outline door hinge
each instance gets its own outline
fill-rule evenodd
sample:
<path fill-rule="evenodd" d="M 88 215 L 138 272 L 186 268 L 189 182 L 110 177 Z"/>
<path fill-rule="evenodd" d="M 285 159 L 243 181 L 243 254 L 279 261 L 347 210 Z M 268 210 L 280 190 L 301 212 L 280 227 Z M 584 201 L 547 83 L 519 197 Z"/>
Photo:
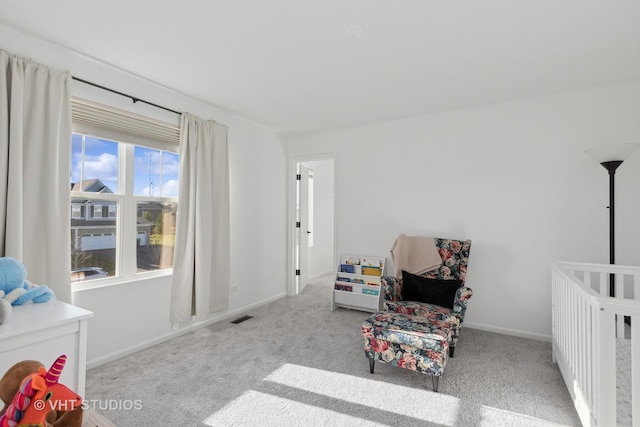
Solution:
<path fill-rule="evenodd" d="M 300 276 L 301 274 L 301 272 L 298 268 L 295 273 L 297 275 L 295 276 Z"/>
<path fill-rule="evenodd" d="M 298 220 L 295 225 L 296 228 L 300 228 L 301 226 L 301 224 Z"/>
<path fill-rule="evenodd" d="M 300 181 L 301 179 L 301 174 L 297 174 L 296 176 L 296 180 Z"/>

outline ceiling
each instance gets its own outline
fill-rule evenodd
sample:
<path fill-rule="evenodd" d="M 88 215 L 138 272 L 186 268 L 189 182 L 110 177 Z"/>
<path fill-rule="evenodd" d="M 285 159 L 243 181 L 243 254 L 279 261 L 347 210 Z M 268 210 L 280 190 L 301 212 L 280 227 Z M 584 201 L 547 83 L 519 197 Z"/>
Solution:
<path fill-rule="evenodd" d="M 477 106 L 581 88 L 640 79 L 640 0 L 470 0 L 466 1 L 404 0 L 226 0 L 118 0 L 102 1 L 0 0 L 0 22 L 35 34 L 281 132 L 304 133 Z"/>

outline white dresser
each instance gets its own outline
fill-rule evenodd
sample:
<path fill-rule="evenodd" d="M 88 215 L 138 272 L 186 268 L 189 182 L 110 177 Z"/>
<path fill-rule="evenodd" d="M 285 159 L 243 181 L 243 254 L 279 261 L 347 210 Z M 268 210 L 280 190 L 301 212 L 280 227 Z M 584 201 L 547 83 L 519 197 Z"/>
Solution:
<path fill-rule="evenodd" d="M 48 369 L 60 355 L 66 354 L 67 361 L 61 376 L 60 382 L 73 390 L 84 398 L 86 370 L 87 324 L 89 318 L 93 316 L 93 312 L 56 300 L 43 303 L 34 303 L 13 307 L 12 313 L 6 321 L 0 325 L 0 377 L 14 364 L 23 360 L 38 360 Z"/>

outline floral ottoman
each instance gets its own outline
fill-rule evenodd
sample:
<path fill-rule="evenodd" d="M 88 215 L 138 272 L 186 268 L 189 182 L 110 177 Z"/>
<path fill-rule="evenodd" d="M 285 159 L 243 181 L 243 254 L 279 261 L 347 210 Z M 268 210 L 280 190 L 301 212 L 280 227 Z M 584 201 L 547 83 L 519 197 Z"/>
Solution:
<path fill-rule="evenodd" d="M 374 365 L 376 360 L 403 368 L 431 375 L 432 377 L 433 390 L 437 393 L 439 378 L 443 375 L 449 354 L 449 342 L 451 338 L 451 329 L 447 322 L 417 316 L 390 312 L 376 312 L 363 322 L 362 331 L 365 341 L 365 355 L 369 358 L 370 372 L 374 373 Z"/>

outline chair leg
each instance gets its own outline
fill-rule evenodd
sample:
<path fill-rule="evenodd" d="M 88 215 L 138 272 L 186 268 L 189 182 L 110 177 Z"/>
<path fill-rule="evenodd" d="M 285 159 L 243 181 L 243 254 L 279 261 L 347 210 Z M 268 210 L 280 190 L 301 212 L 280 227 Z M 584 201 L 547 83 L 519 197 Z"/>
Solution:
<path fill-rule="evenodd" d="M 449 357 L 453 357 L 454 355 L 455 346 L 450 346 L 449 349 Z"/>
<path fill-rule="evenodd" d="M 434 392 L 438 392 L 439 378 L 441 377 L 433 375 L 432 376 L 432 382 L 433 390 Z"/>
<path fill-rule="evenodd" d="M 375 359 L 373 358 L 369 358 L 370 373 L 374 374 L 374 369 Z"/>

